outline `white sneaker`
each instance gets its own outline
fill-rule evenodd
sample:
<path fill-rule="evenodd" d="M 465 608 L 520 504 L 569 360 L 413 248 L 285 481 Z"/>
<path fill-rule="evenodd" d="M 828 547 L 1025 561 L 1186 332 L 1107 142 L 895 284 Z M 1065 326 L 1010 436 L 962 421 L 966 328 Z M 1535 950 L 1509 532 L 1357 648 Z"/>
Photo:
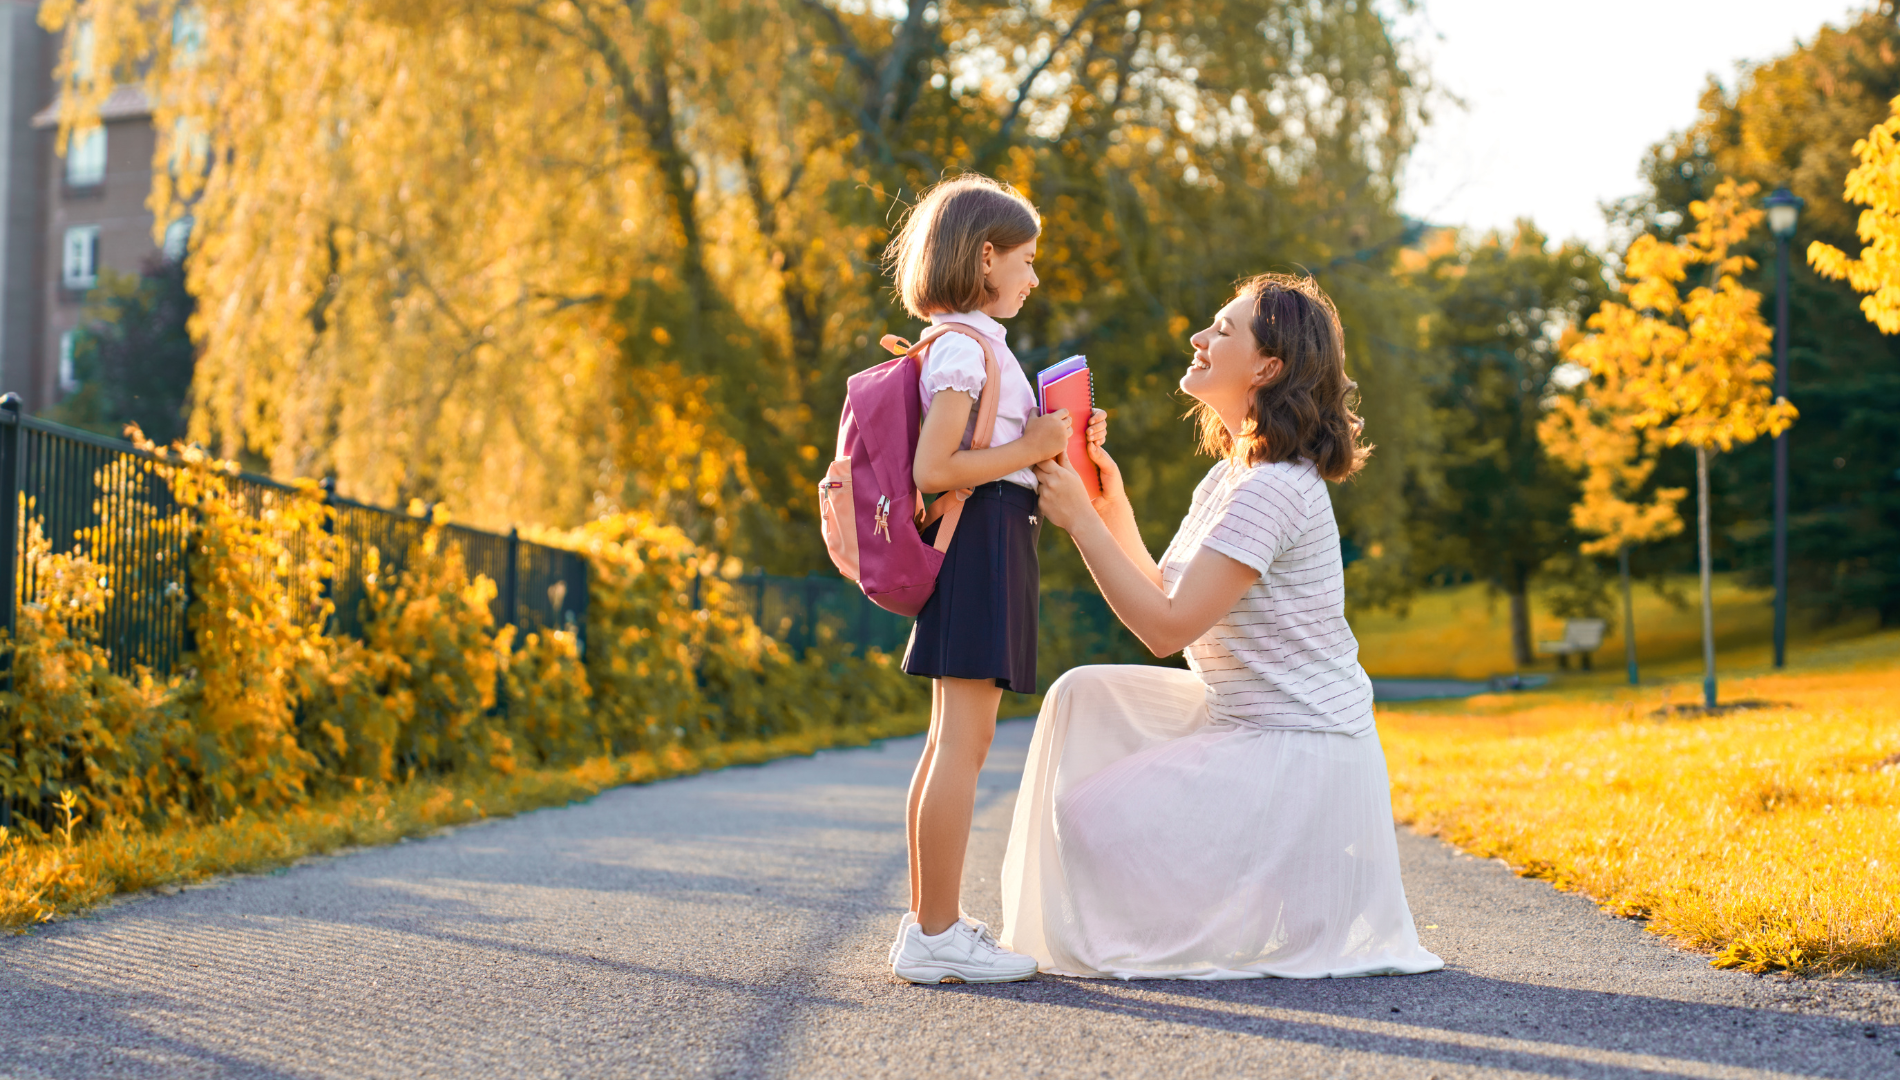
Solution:
<path fill-rule="evenodd" d="M 960 919 L 939 935 L 926 936 L 915 922 L 905 925 L 893 965 L 893 971 L 899 977 L 913 983 L 991 983 L 1025 980 L 1037 973 L 1038 965 L 1034 958 L 1003 949 L 987 930 Z"/>
<path fill-rule="evenodd" d="M 888 961 L 892 966 L 896 964 L 898 954 L 904 940 L 907 928 L 917 923 L 917 917 L 915 911 L 907 911 L 902 917 L 895 937 L 889 948 L 887 956 Z"/>

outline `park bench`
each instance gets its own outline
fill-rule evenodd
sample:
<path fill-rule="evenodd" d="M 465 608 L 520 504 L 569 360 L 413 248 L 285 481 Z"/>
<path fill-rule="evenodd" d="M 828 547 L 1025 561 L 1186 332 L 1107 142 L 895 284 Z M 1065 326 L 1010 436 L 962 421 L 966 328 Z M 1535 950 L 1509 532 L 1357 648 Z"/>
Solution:
<path fill-rule="evenodd" d="M 1605 619 L 1585 619 L 1566 620 L 1563 640 L 1539 642 L 1537 648 L 1539 653 L 1556 655 L 1560 668 L 1568 668 L 1568 657 L 1573 654 L 1581 656 L 1581 666 L 1583 670 L 1592 670 L 1591 654 L 1602 646 L 1606 625 Z"/>

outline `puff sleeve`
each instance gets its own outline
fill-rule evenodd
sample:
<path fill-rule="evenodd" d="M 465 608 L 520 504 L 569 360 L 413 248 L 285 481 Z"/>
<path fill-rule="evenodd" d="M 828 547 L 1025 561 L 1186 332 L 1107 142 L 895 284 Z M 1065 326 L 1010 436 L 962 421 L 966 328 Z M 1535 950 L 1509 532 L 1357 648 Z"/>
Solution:
<path fill-rule="evenodd" d="M 926 405 L 937 391 L 954 390 L 969 394 L 973 398 L 979 396 L 986 381 L 985 363 L 982 348 L 977 342 L 960 333 L 948 333 L 932 342 L 924 358 L 920 379 L 920 388 Z"/>

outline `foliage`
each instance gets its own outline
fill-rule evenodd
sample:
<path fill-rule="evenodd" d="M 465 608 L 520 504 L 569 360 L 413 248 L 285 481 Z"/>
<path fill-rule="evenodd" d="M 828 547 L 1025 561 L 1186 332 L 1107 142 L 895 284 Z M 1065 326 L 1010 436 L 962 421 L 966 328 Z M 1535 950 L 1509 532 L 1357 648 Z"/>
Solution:
<path fill-rule="evenodd" d="M 1900 547 L 1900 437 L 1890 419 L 1900 411 L 1900 338 L 1885 336 L 1857 310 L 1863 298 L 1846 282 L 1828 282 L 1796 258 L 1789 277 L 1789 395 L 1804 419 L 1788 440 L 1790 463 L 1789 573 L 1791 602 L 1834 614 L 1871 607 L 1890 622 L 1900 617 L 1900 566 L 1889 554 Z M 1842 250 L 1859 250 L 1855 225 L 1861 209 L 1843 199 L 1843 179 L 1856 164 L 1851 147 L 1890 116 L 1889 102 L 1900 93 L 1900 19 L 1891 0 L 1826 27 L 1782 55 L 1743 70 L 1729 87 L 1710 84 L 1693 124 L 1656 147 L 1644 166 L 1648 192 L 1622 208 L 1623 226 L 1670 240 L 1695 226 L 1689 203 L 1708 199 L 1723 177 L 1758 183 L 1764 192 L 1785 185 L 1805 200 L 1795 246 L 1819 241 Z M 1766 442 L 1722 455 L 1714 460 L 1716 559 L 1765 583 L 1769 576 L 1772 455 Z M 1736 246 L 1763 266 L 1738 278 L 1771 299 L 1774 293 L 1775 242 L 1762 230 Z M 1693 555 L 1686 539 L 1656 545 L 1651 560 L 1673 568 L 1685 565 Z M 1681 486 L 1688 480 L 1688 462 L 1664 459 L 1655 482 L 1662 487 Z"/>
<path fill-rule="evenodd" d="M 89 637 L 103 613 L 108 587 L 104 573 L 81 551 L 54 555 L 36 520 L 29 519 L 21 567 L 22 575 L 38 584 L 37 600 L 17 607 L 18 648 L 0 638 L 9 666 L 11 685 L 0 697 L 7 719 L 6 738 L 0 744 L 0 796 L 18 805 L 51 804 L 64 796 L 83 797 L 88 812 L 96 818 L 137 817 L 150 805 L 175 801 L 191 786 L 192 777 L 178 768 L 178 755 L 188 742 L 177 700 L 177 682 L 157 679 L 140 667 L 129 678 L 112 672 L 109 657 Z M 29 837 L 41 832 L 34 820 L 21 819 Z"/>
<path fill-rule="evenodd" d="M 1480 697 L 1454 703 L 1381 706 L 1379 720 L 1391 767 L 1396 817 L 1482 857 L 1505 859 L 1519 873 L 1587 894 L 1609 912 L 1644 919 L 1646 929 L 1708 953 L 1717 967 L 1823 973 L 1900 968 L 1900 915 L 1890 900 L 1900 888 L 1900 770 L 1889 763 L 1900 744 L 1900 724 L 1888 704 L 1900 643 L 1889 633 L 1853 649 L 1865 658 L 1826 669 L 1758 677 L 1738 683 L 1738 695 L 1780 704 L 1693 721 L 1654 715 L 1672 689 Z"/>
<path fill-rule="evenodd" d="M 1832 280 L 1846 279 L 1856 291 L 1867 294 L 1860 303 L 1865 316 L 1887 334 L 1900 333 L 1900 141 L 1900 96 L 1892 102 L 1893 115 L 1855 142 L 1853 150 L 1860 163 L 1847 173 L 1843 191 L 1845 199 L 1864 206 L 1857 229 L 1859 237 L 1866 245 L 1856 259 L 1825 241 L 1815 240 L 1808 248 L 1808 259 L 1822 277 Z"/>
<path fill-rule="evenodd" d="M 118 437 L 130 423 L 163 445 L 183 436 L 188 392 L 197 356 L 186 327 L 196 305 L 187 288 L 182 264 L 158 257 L 135 277 L 102 267 L 98 284 L 88 292 L 74 349 L 74 375 L 80 387 L 44 414 L 55 421 Z"/>
<path fill-rule="evenodd" d="M 713 576 L 696 607 L 689 592 L 692 573 L 713 560 L 677 530 L 615 517 L 571 536 L 590 556 L 588 648 L 575 627 L 527 633 L 493 623 L 494 582 L 469 572 L 438 515 L 403 552 L 370 552 L 361 639 L 334 637 L 325 584 L 336 559 L 330 506 L 313 484 L 277 489 L 234 478 L 234 467 L 197 451 L 146 444 L 150 458 L 124 457 L 97 473 L 99 519 L 57 555 L 28 507 L 24 567 L 34 602 L 21 607 L 12 691 L 0 696 L 0 789 L 28 843 L 0 851 L 27 883 L 0 895 L 0 922 L 23 922 L 174 871 L 130 867 L 131 853 L 188 867 L 228 865 L 310 849 L 299 833 L 320 810 L 351 829 L 417 790 L 448 792 L 472 814 L 521 804 L 514 795 L 474 798 L 511 777 L 533 790 L 574 790 L 562 777 L 584 772 L 595 787 L 780 751 L 795 752 L 910 726 L 927 701 L 927 686 L 875 651 L 863 657 L 827 640 L 795 657 L 724 600 L 725 579 Z M 166 602 L 184 602 L 175 582 L 159 579 L 114 580 L 94 552 L 127 545 L 188 554 L 193 649 L 175 678 L 114 674 L 113 659 L 95 640 L 110 591 L 152 589 Z M 177 838 L 225 827 L 247 855 L 208 855 L 209 864 L 166 849 Z M 47 838 L 59 798 L 80 808 L 79 840 Z M 146 495 L 161 484 L 177 511 L 159 516 Z M 435 808 L 422 817 L 441 822 L 464 812 Z"/>
<path fill-rule="evenodd" d="M 1440 358 L 1432 400 L 1440 441 L 1437 487 L 1420 490 L 1411 518 L 1412 546 L 1419 569 L 1434 577 L 1474 577 L 1488 581 L 1511 598 L 1517 663 L 1533 663 L 1528 594 L 1533 579 L 1548 560 L 1574 544 L 1566 512 L 1575 492 L 1569 477 L 1551 461 L 1537 440 L 1538 422 L 1563 375 L 1560 336 L 1589 316 L 1606 292 L 1599 258 L 1576 241 L 1554 246 L 1528 221 L 1520 221 L 1511 235 L 1492 233 L 1468 241 L 1446 231 L 1424 250 L 1408 253 L 1412 275 L 1433 302 L 1432 314 L 1421 322 L 1422 345 Z"/>
<path fill-rule="evenodd" d="M 204 802 L 183 807 L 188 812 L 221 816 L 243 807 L 278 808 L 300 800 L 312 761 L 296 738 L 296 669 L 325 644 L 320 633 L 329 611 L 320 598 L 328 560 L 324 545 L 327 508 L 314 496 L 311 482 L 290 493 L 264 492 L 255 511 L 227 480 L 232 469 L 212 461 L 198 448 L 186 448 L 168 455 L 157 473 L 169 482 L 172 496 L 190 518 L 189 559 L 192 600 L 188 616 L 194 650 L 185 660 L 193 676 L 181 693 L 192 719 L 192 739 L 183 750 L 184 760 L 202 777 Z"/>
<path fill-rule="evenodd" d="M 1421 114 L 1424 90 L 1381 5 L 1290 5 L 1257 0 L 857 5 L 808 0 L 374 0 L 247 4 L 229 0 L 55 0 L 42 9 L 49 27 L 91 21 L 96 76 L 65 96 L 66 124 L 98 107 L 114 78 L 148 82 L 161 138 L 154 207 L 160 226 L 189 209 L 196 222 L 188 275 L 199 304 L 192 437 L 286 475 L 336 474 L 343 493 L 374 502 L 445 501 L 489 525 L 520 518 L 573 526 L 635 507 L 700 544 L 785 572 L 824 566 L 809 497 L 849 375 L 882 332 L 906 328 L 873 267 L 901 206 L 945 172 L 982 169 L 1022 185 L 1044 209 L 1043 286 L 1011 329 L 1025 364 L 1088 350 L 1129 455 L 1131 490 L 1157 542 L 1181 515 L 1199 464 L 1171 396 L 1188 329 L 1217 308 L 1234 278 L 1280 264 L 1311 267 L 1341 306 L 1378 459 L 1340 501 L 1347 532 L 1391 554 L 1354 569 L 1357 587 L 1390 589 L 1404 575 L 1403 484 L 1428 469 L 1429 422 L 1403 341 L 1418 304 L 1386 271 L 1409 230 L 1394 208 L 1398 176 Z M 1063 550 L 1050 559 L 1053 583 L 1084 581 L 1079 562 Z"/>
<path fill-rule="evenodd" d="M 1655 430 L 1663 444 L 1722 450 L 1785 430 L 1797 413 L 1789 403 L 1772 399 L 1773 366 L 1765 361 L 1773 334 L 1760 315 L 1760 295 L 1742 285 L 1737 276 L 1754 265 L 1752 258 L 1732 250 L 1762 219 L 1763 211 L 1745 206 L 1758 187 L 1724 180 L 1710 200 L 1690 204 L 1697 226 L 1684 240 L 1668 245 L 1647 234 L 1637 237 L 1625 255 L 1623 274 L 1628 304 L 1607 303 L 1587 323 L 1591 332 L 1573 345 L 1567 355 L 1609 386 L 1609 400 L 1622 403 L 1634 430 Z M 1684 298 L 1677 288 L 1693 265 L 1707 265 L 1714 286 L 1697 286 Z"/>
<path fill-rule="evenodd" d="M 1598 537 L 1581 545 L 1583 554 L 1599 555 L 1675 535 L 1683 529 L 1677 506 L 1687 494 L 1687 488 L 1650 488 L 1643 498 L 1657 465 L 1662 442 L 1658 429 L 1639 427 L 1640 404 L 1622 366 L 1606 365 L 1602 371 L 1587 368 L 1594 346 L 1582 350 L 1571 346 L 1577 362 L 1591 372 L 1575 393 L 1555 396 L 1537 431 L 1548 454 L 1582 476 L 1580 497 L 1570 510 L 1571 523 L 1580 531 Z M 1649 342 L 1637 341 L 1638 348 L 1646 348 Z"/>

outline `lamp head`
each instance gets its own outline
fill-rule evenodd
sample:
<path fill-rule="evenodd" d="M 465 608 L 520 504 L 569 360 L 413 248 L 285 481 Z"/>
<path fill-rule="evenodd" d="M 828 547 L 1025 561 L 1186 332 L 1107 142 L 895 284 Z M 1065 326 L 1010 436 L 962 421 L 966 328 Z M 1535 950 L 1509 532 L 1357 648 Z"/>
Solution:
<path fill-rule="evenodd" d="M 1781 186 L 1763 200 L 1770 229 L 1776 239 L 1784 241 L 1790 239 L 1795 231 L 1800 211 L 1806 203 L 1803 199 L 1792 194 L 1787 187 Z"/>

